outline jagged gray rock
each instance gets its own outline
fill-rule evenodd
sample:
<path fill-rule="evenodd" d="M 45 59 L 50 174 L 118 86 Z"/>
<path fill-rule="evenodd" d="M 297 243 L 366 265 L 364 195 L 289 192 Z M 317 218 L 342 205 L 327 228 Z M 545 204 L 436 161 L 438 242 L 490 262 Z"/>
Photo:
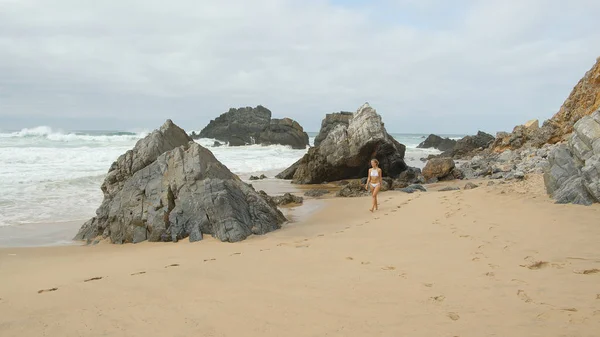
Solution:
<path fill-rule="evenodd" d="M 399 143 L 390 135 L 386 131 L 380 117 L 373 108 L 365 103 L 350 119 L 348 125 L 341 123 L 328 132 L 326 138 L 316 147 L 310 148 L 307 154 L 297 163 L 284 172 L 289 173 L 294 170 L 292 182 L 300 184 L 312 184 L 365 177 L 370 166 L 370 161 L 373 157 L 378 159 L 384 176 L 395 178 L 408 167 L 404 162 L 405 146 Z M 289 176 L 282 172 L 279 177 Z"/>
<path fill-rule="evenodd" d="M 547 192 L 558 203 L 569 203 L 589 205 L 595 202 L 600 202 L 600 108 L 591 115 L 583 117 L 575 123 L 573 132 L 567 144 L 561 144 L 552 151 L 549 156 L 549 166 L 544 175 L 544 180 Z"/>
<path fill-rule="evenodd" d="M 343 125 L 347 127 L 351 118 L 352 118 L 353 114 L 352 112 L 347 112 L 341 111 L 343 112 L 327 114 L 326 115 L 321 124 L 321 127 L 319 132 L 315 138 L 314 142 L 314 146 L 319 146 L 320 144 L 334 128 L 338 125 Z"/>
<path fill-rule="evenodd" d="M 134 243 L 144 241 L 176 241 L 188 237 L 192 241 L 202 240 L 202 234 L 210 234 L 222 241 L 234 242 L 242 240 L 252 234 L 264 234 L 279 228 L 286 219 L 276 206 L 264 198 L 220 163 L 209 150 L 192 141 L 171 149 L 183 131 L 169 121 L 159 130 L 139 141 L 135 148 L 124 155 L 111 167 L 111 171 L 126 172 L 129 176 L 122 174 L 107 176 L 102 188 L 106 190 L 104 200 L 96 212 L 97 216 L 85 223 L 74 240 L 92 240 L 101 235 L 115 243 Z M 133 161 L 128 158 L 138 158 L 138 162 L 148 163 L 127 171 L 122 168 Z M 151 162 L 158 149 L 166 150 Z"/>
<path fill-rule="evenodd" d="M 304 193 L 305 196 L 312 197 L 320 197 L 322 196 L 331 193 L 327 190 L 323 189 L 313 189 Z"/>

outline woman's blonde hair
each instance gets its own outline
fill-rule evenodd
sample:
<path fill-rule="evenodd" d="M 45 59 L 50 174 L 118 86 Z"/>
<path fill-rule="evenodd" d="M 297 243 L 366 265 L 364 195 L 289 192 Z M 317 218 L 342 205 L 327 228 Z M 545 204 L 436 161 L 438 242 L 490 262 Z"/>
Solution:
<path fill-rule="evenodd" d="M 379 165 L 379 161 L 377 159 L 374 158 L 370 161 L 377 163 L 375 164 Z"/>

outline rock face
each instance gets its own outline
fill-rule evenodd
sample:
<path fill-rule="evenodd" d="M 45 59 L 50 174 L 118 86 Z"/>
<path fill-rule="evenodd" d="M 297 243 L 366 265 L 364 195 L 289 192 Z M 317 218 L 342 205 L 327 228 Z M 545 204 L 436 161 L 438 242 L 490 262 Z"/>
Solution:
<path fill-rule="evenodd" d="M 381 118 L 373 108 L 365 103 L 349 120 L 348 125 L 341 122 L 328 132 L 324 131 L 319 133 L 327 133 L 325 139 L 320 142 L 319 146 L 311 148 L 305 156 L 287 170 L 281 173 L 279 177 L 288 176 L 293 171 L 292 182 L 300 184 L 314 184 L 333 181 L 366 177 L 372 157 L 378 159 L 384 176 L 395 178 L 402 172 L 406 170 L 407 166 L 404 161 L 405 146 L 399 143 L 387 133 L 382 122 Z"/>
<path fill-rule="evenodd" d="M 112 166 L 102 186 L 105 197 L 94 218 L 85 223 L 74 240 L 92 240 L 99 236 L 110 239 L 112 243 L 134 243 L 144 241 L 175 241 L 188 237 L 192 241 L 202 240 L 203 234 L 210 234 L 223 241 L 234 242 L 242 240 L 252 234 L 264 234 L 279 228 L 286 219 L 276 206 L 238 178 L 216 159 L 210 151 L 189 139 L 185 132 L 168 120 L 162 127 L 137 143 L 134 149 L 121 156 Z"/>
<path fill-rule="evenodd" d="M 346 127 L 349 125 L 349 122 L 353 115 L 353 112 L 347 112 L 341 111 L 343 112 L 327 114 L 325 118 L 322 122 L 320 130 L 314 141 L 314 146 L 319 146 L 322 141 L 326 139 L 327 135 L 336 127 L 341 124 Z"/>
<path fill-rule="evenodd" d="M 441 151 L 445 151 L 453 149 L 457 141 L 447 138 L 443 138 L 434 134 L 430 134 L 426 139 L 426 140 L 419 144 L 416 148 L 433 148 L 437 149 Z"/>
<path fill-rule="evenodd" d="M 595 202 L 600 202 L 600 109 L 591 115 L 581 118 L 574 126 L 574 131 L 567 144 L 561 144 L 550 153 L 549 160 L 549 166 L 544 175 L 544 181 L 548 194 L 559 203 L 569 203 L 589 205 Z"/>
<path fill-rule="evenodd" d="M 262 144 L 266 145 L 275 144 L 288 145 L 296 149 L 304 149 L 309 143 L 309 138 L 307 134 L 297 122 L 289 118 L 277 119 L 271 119 L 271 111 L 260 105 L 254 108 L 250 107 L 236 109 L 232 109 L 213 120 L 198 134 L 196 138 L 213 138 L 222 141 L 228 142 L 230 146 L 238 146 L 250 144 Z"/>
<path fill-rule="evenodd" d="M 591 114 L 600 107 L 600 57 L 593 66 L 576 85 L 557 113 L 550 119 L 545 121 L 541 128 L 531 127 L 525 125 L 516 127 L 511 134 L 505 133 L 499 133 L 492 148 L 494 152 L 499 152 L 509 149 L 516 149 L 529 146 L 538 148 L 546 144 L 554 144 L 561 141 L 566 140 L 573 131 L 574 124 L 583 117 Z"/>
<path fill-rule="evenodd" d="M 441 157 L 461 158 L 473 156 L 478 150 L 488 148 L 494 140 L 494 137 L 482 131 L 478 131 L 476 135 L 472 136 L 468 136 L 464 137 L 456 142 L 455 146 L 450 150 L 446 151 L 439 156 Z"/>

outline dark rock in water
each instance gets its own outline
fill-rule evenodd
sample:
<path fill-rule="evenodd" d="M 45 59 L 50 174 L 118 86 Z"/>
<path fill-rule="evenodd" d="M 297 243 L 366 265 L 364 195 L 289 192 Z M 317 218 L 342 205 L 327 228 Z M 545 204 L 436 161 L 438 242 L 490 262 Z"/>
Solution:
<path fill-rule="evenodd" d="M 331 193 L 327 190 L 321 189 L 313 189 L 304 193 L 305 196 L 312 197 L 320 197 L 322 196 Z"/>
<path fill-rule="evenodd" d="M 343 112 L 336 113 L 326 114 L 326 117 L 323 119 L 320 130 L 314 141 L 314 147 L 319 146 L 322 141 L 326 139 L 327 135 L 336 127 L 339 125 L 343 125 L 344 127 L 348 127 L 350 119 L 352 118 L 353 114 L 352 112 Z"/>
<path fill-rule="evenodd" d="M 370 192 L 365 189 L 365 185 L 360 183 L 359 181 L 355 180 L 344 186 L 341 190 L 337 192 L 336 196 L 341 197 L 358 197 L 363 196 L 370 195 Z"/>
<path fill-rule="evenodd" d="M 434 134 L 430 134 L 427 139 L 418 145 L 417 148 L 434 148 L 443 151 L 452 150 L 456 144 L 456 140 L 454 140 L 447 138 L 443 138 Z"/>
<path fill-rule="evenodd" d="M 439 180 L 443 180 L 447 178 L 454 178 L 453 173 L 455 166 L 454 160 L 451 158 L 435 158 L 430 160 L 429 160 L 423 170 L 423 175 L 426 181 L 431 181 L 434 179 Z"/>
<path fill-rule="evenodd" d="M 256 180 L 259 180 L 260 178 L 256 176 L 251 175 L 249 178 L 249 180 L 254 180 L 252 181 Z"/>
<path fill-rule="evenodd" d="M 460 188 L 456 187 L 452 187 L 448 186 L 446 187 L 445 187 L 439 190 L 439 192 L 453 191 L 460 190 Z"/>
<path fill-rule="evenodd" d="M 232 146 L 239 146 L 251 144 L 276 144 L 287 145 L 297 149 L 304 149 L 309 143 L 309 138 L 300 125 L 295 121 L 289 118 L 277 119 L 271 119 L 271 111 L 260 105 L 254 108 L 248 107 L 236 109 L 232 109 L 213 120 L 194 138 L 212 138 L 227 142 Z"/>
<path fill-rule="evenodd" d="M 479 187 L 480 186 L 474 183 L 470 182 L 466 184 L 463 189 L 466 190 L 474 189 Z"/>
<path fill-rule="evenodd" d="M 482 150 L 488 148 L 493 142 L 495 138 L 493 136 L 481 131 L 479 131 L 476 135 L 463 137 L 462 139 L 458 140 L 453 149 L 446 151 L 439 156 L 444 157 L 459 158 L 471 156 L 474 152 L 478 150 Z"/>
<path fill-rule="evenodd" d="M 366 103 L 351 117 L 347 126 L 343 123 L 336 126 L 328 132 L 326 138 L 316 147 L 309 149 L 307 154 L 301 159 L 296 168 L 292 182 L 300 184 L 316 184 L 328 181 L 334 181 L 366 177 L 369 169 L 371 159 L 375 158 L 379 160 L 384 177 L 397 178 L 400 173 L 408 168 L 404 161 L 405 146 L 399 143 L 386 132 L 380 116 Z"/>
<path fill-rule="evenodd" d="M 162 127 L 137 143 L 134 149 L 121 156 L 113 165 L 102 186 L 105 196 L 96 216 L 84 224 L 74 240 L 87 240 L 101 236 L 110 239 L 113 244 L 147 241 L 177 241 L 187 237 L 192 241 L 201 240 L 203 234 L 209 234 L 222 241 L 237 242 L 253 234 L 259 235 L 278 229 L 286 219 L 280 211 L 221 164 L 210 151 L 190 140 L 185 132 L 168 120 Z"/>
<path fill-rule="evenodd" d="M 263 179 L 267 179 L 268 177 L 266 175 L 262 174 L 261 175 L 259 178 L 262 180 Z"/>
<path fill-rule="evenodd" d="M 588 205 L 600 201 L 600 108 L 592 114 L 581 118 L 574 126 L 574 131 L 567 144 L 561 144 L 551 152 L 548 158 L 549 165 L 544 175 L 544 180 L 547 192 L 559 203 L 570 203 Z"/>
<path fill-rule="evenodd" d="M 223 145 L 219 142 L 217 141 L 214 141 L 213 146 L 214 147 L 219 147 Z"/>
<path fill-rule="evenodd" d="M 271 119 L 270 123 L 266 129 L 261 132 L 257 139 L 258 139 L 257 143 L 266 145 L 277 144 L 290 146 L 295 149 L 305 149 L 309 144 L 309 138 L 307 133 L 302 128 L 299 123 L 289 118 L 284 118 L 282 119 Z"/>

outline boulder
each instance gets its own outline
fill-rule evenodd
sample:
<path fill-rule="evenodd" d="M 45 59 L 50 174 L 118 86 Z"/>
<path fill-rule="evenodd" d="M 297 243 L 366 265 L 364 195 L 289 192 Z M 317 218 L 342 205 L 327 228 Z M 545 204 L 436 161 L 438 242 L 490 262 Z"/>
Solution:
<path fill-rule="evenodd" d="M 439 192 L 456 191 L 460 190 L 460 188 L 459 187 L 455 187 L 447 186 L 448 187 L 444 187 L 438 190 Z"/>
<path fill-rule="evenodd" d="M 544 180 L 547 192 L 558 203 L 569 203 L 589 205 L 595 202 L 600 202 L 600 109 L 591 115 L 581 118 L 574 126 L 574 131 L 567 143 L 557 146 L 549 155 L 548 159 L 549 163 L 544 174 Z"/>
<path fill-rule="evenodd" d="M 259 194 L 264 198 L 271 201 L 274 204 L 280 206 L 292 204 L 302 204 L 303 202 L 303 198 L 299 196 L 292 195 L 291 193 L 285 193 L 284 195 L 278 196 L 268 196 L 265 191 L 260 191 Z"/>
<path fill-rule="evenodd" d="M 341 124 L 346 127 L 349 125 L 349 122 L 353 115 L 353 112 L 347 112 L 341 111 L 343 112 L 327 114 L 326 115 L 321 124 L 321 127 L 319 132 L 315 138 L 314 142 L 314 146 L 319 146 L 322 141 L 326 139 L 328 134 L 336 127 Z"/>
<path fill-rule="evenodd" d="M 189 237 L 190 242 L 201 240 L 204 234 L 209 234 L 222 241 L 237 242 L 253 234 L 259 235 L 278 229 L 286 219 L 276 206 L 242 181 L 217 160 L 209 150 L 192 141 L 180 145 L 187 137 L 183 131 L 168 120 L 162 127 L 137 143 L 133 150 L 129 151 L 114 163 L 102 186 L 105 196 L 94 217 L 82 226 L 74 240 L 92 241 L 100 235 L 114 243 L 135 243 L 143 241 L 176 241 Z"/>
<path fill-rule="evenodd" d="M 470 182 L 466 184 L 463 189 L 466 190 L 474 189 L 480 186 L 474 183 Z"/>
<path fill-rule="evenodd" d="M 447 138 L 443 138 L 434 134 L 430 134 L 425 141 L 421 142 L 416 148 L 433 148 L 437 149 L 441 151 L 445 151 L 453 149 L 456 144 L 456 140 L 454 140 Z"/>
<path fill-rule="evenodd" d="M 321 189 L 312 189 L 304 193 L 304 196 L 313 197 L 320 197 L 322 196 L 331 193 L 327 190 Z"/>
<path fill-rule="evenodd" d="M 455 161 L 451 158 L 435 158 L 430 160 L 429 160 L 423 170 L 423 175 L 426 181 L 439 180 L 445 180 L 443 179 L 453 176 L 451 175 L 455 167 Z"/>
<path fill-rule="evenodd" d="M 297 169 L 300 165 L 300 161 L 301 162 L 303 158 L 301 158 L 289 167 L 275 176 L 275 178 L 280 179 L 288 180 L 293 179 L 295 172 L 296 174 Z"/>
<path fill-rule="evenodd" d="M 210 122 L 195 138 L 213 138 L 222 141 L 228 142 L 230 146 L 239 146 L 251 144 L 262 144 L 266 145 L 277 144 L 286 145 L 296 149 L 305 149 L 309 142 L 309 138 L 307 134 L 297 122 L 289 118 L 277 119 L 271 119 L 271 111 L 260 105 L 254 108 L 248 107 L 236 109 L 233 108 Z"/>
<path fill-rule="evenodd" d="M 354 180 L 345 185 L 337 192 L 336 196 L 339 197 L 358 197 L 363 196 L 370 195 L 370 191 L 366 189 L 364 184 L 361 184 L 359 180 Z"/>
<path fill-rule="evenodd" d="M 371 159 L 375 158 L 379 160 L 384 177 L 396 178 L 408 168 L 404 161 L 405 146 L 399 143 L 386 132 L 381 118 L 373 108 L 366 104 L 359 108 L 357 112 L 351 116 L 348 125 L 341 123 L 336 125 L 316 147 L 310 148 L 303 158 L 287 170 L 277 176 L 284 177 L 284 172 L 295 171 L 292 179 L 292 183 L 303 184 L 316 184 L 325 182 L 366 177 L 370 164 Z"/>

